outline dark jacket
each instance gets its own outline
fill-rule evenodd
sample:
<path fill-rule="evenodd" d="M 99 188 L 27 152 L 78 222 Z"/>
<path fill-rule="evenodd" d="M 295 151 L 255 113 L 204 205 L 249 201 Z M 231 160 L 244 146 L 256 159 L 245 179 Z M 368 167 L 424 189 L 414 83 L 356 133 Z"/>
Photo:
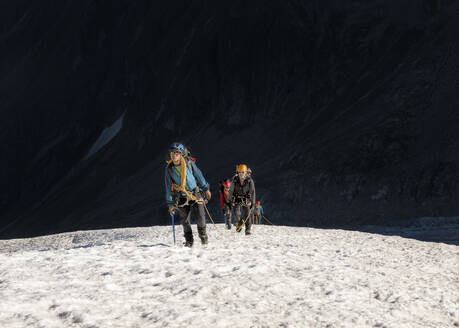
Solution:
<path fill-rule="evenodd" d="M 240 203 L 244 199 L 249 201 L 250 207 L 253 207 L 255 203 L 255 186 L 253 181 L 249 176 L 245 179 L 243 185 L 237 175 L 236 175 L 233 179 L 231 187 L 229 192 L 228 199 L 232 202 L 236 203 Z"/>

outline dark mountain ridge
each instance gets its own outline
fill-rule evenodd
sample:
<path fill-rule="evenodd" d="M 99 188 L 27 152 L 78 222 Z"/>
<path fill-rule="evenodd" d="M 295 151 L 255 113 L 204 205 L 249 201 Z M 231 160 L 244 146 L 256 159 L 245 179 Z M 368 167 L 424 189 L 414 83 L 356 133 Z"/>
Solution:
<path fill-rule="evenodd" d="M 0 184 L 0 237 L 9 238 L 80 229 L 161 224 L 170 222 L 163 203 L 164 152 L 171 141 L 181 140 L 191 148 L 216 194 L 216 183 L 223 177 L 231 176 L 237 163 L 246 162 L 254 169 L 257 192 L 272 220 L 280 224 L 324 226 L 378 224 L 422 216 L 445 216 L 458 214 L 459 102 L 457 95 L 459 71 L 458 51 L 459 11 L 457 1 L 343 2 L 337 1 L 279 1 L 231 2 L 181 1 L 169 3 L 147 1 L 45 0 L 38 3 L 18 1 L 0 4 L 0 106 L 3 119 L 0 123 Z M 104 129 L 115 136 L 105 144 L 99 139 Z M 210 205 L 216 218 L 218 212 L 215 198 Z M 104 146 L 93 152 L 95 142 Z"/>

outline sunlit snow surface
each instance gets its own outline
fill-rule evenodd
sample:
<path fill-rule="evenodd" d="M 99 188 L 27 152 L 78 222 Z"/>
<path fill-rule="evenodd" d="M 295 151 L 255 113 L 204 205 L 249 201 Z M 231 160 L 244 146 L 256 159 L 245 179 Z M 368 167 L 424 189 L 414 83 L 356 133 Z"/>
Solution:
<path fill-rule="evenodd" d="M 459 246 L 421 241 L 401 237 L 352 231 L 268 226 L 255 226 L 252 236 L 233 233 L 222 235 L 209 225 L 209 244 L 206 248 L 198 243 L 192 249 L 172 245 L 171 227 L 157 227 L 76 232 L 29 239 L 0 241 L 0 327 L 295 327 L 453 327 L 459 324 Z M 177 226 L 178 241 L 182 242 L 182 228 Z"/>

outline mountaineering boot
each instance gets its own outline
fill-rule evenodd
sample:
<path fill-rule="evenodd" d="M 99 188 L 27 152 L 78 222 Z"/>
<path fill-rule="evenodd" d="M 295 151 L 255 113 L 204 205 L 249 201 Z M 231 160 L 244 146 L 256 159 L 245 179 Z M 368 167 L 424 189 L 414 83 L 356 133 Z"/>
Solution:
<path fill-rule="evenodd" d="M 226 228 L 229 230 L 231 230 L 232 224 L 231 226 L 231 222 L 228 221 L 226 224 Z"/>
<path fill-rule="evenodd" d="M 201 240 L 202 245 L 204 245 L 208 244 L 208 237 L 206 233 L 206 229 L 205 227 L 203 228 L 198 227 L 198 233 Z"/>
<path fill-rule="evenodd" d="M 207 245 L 208 243 L 208 236 L 206 235 L 204 236 L 200 236 L 202 246 L 203 245 Z"/>
<path fill-rule="evenodd" d="M 236 230 L 237 232 L 241 232 L 242 228 L 242 221 L 238 221 L 236 224 Z"/>
<path fill-rule="evenodd" d="M 194 242 L 193 236 L 192 232 L 189 232 L 184 234 L 185 238 L 185 241 L 184 246 L 187 247 L 192 247 Z"/>
<path fill-rule="evenodd" d="M 245 231 L 245 235 L 251 235 L 251 231 L 247 229 Z"/>

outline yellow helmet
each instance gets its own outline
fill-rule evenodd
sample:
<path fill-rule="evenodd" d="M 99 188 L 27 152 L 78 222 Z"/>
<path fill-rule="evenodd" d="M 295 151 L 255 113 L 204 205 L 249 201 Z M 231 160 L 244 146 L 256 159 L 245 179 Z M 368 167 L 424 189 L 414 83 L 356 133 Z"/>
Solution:
<path fill-rule="evenodd" d="M 247 165 L 243 164 L 239 164 L 241 165 L 237 165 L 236 170 L 238 173 L 241 172 L 247 172 L 248 170 Z"/>

